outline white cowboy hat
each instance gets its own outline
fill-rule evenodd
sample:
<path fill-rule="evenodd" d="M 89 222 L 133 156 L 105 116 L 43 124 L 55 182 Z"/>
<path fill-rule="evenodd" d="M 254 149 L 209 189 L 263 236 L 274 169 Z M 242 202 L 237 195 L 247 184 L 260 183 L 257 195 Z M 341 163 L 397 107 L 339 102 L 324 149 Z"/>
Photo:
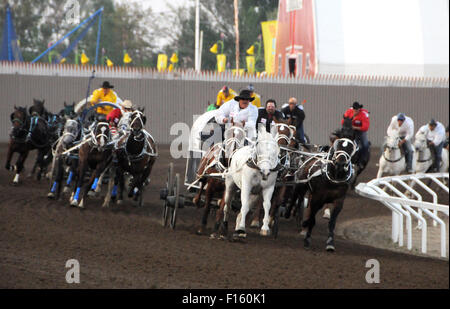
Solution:
<path fill-rule="evenodd" d="M 124 101 L 119 103 L 119 105 L 120 105 L 124 108 L 128 109 L 132 108 L 132 102 L 129 100 L 124 100 Z"/>

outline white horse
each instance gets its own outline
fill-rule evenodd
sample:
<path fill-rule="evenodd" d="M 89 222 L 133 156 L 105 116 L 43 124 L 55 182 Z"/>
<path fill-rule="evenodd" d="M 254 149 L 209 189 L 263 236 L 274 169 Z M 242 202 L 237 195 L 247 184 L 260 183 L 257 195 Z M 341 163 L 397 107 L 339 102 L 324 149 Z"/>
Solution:
<path fill-rule="evenodd" d="M 385 144 L 383 152 L 379 160 L 379 167 L 377 175 L 377 178 L 381 178 L 382 174 L 398 175 L 406 170 L 406 160 L 405 155 L 401 151 L 398 145 L 400 138 L 397 136 L 386 136 L 385 139 Z"/>
<path fill-rule="evenodd" d="M 415 152 L 414 156 L 415 168 L 415 173 L 424 173 L 433 165 L 434 157 L 430 149 L 427 144 L 427 137 L 423 134 L 417 134 L 414 144 Z M 447 172 L 449 165 L 449 155 L 448 150 L 444 148 L 442 151 L 442 158 L 440 167 L 438 172 Z"/>
<path fill-rule="evenodd" d="M 234 193 L 237 188 L 241 188 L 241 210 L 237 218 L 234 237 L 245 238 L 245 220 L 247 214 L 258 198 L 261 193 L 263 197 L 263 202 L 264 214 L 263 225 L 261 229 L 261 235 L 266 236 L 270 234 L 269 221 L 269 213 L 271 205 L 271 200 L 274 190 L 277 177 L 277 167 L 279 163 L 279 155 L 280 149 L 276 139 L 277 130 L 273 129 L 271 133 L 266 132 L 265 128 L 261 127 L 258 133 L 257 141 L 255 145 L 242 147 L 234 153 L 225 182 L 226 187 L 224 199 L 225 204 L 224 211 L 225 219 L 231 208 L 231 203 Z"/>

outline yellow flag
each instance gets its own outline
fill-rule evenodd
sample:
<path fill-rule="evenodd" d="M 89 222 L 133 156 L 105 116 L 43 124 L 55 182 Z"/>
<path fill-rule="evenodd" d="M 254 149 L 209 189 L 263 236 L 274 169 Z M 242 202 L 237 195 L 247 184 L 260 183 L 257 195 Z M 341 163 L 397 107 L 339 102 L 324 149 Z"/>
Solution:
<path fill-rule="evenodd" d="M 247 71 L 249 74 L 253 74 L 255 71 L 255 57 L 253 56 L 246 56 L 247 70 Z"/>
<path fill-rule="evenodd" d="M 171 63 L 168 68 L 168 71 L 171 72 L 173 71 L 173 63 Z"/>
<path fill-rule="evenodd" d="M 114 64 L 108 57 L 107 61 L 107 65 L 108 67 L 112 67 Z"/>
<path fill-rule="evenodd" d="M 248 53 L 246 54 L 253 55 L 254 55 L 254 45 L 253 45 L 249 48 L 248 48 L 246 52 Z"/>
<path fill-rule="evenodd" d="M 264 46 L 265 70 L 269 74 L 273 74 L 275 71 L 275 61 L 276 45 L 277 25 L 277 21 L 267 21 L 265 22 L 261 22 Z"/>
<path fill-rule="evenodd" d="M 83 65 L 89 62 L 89 59 L 84 52 L 83 52 L 81 56 L 81 62 Z"/>
<path fill-rule="evenodd" d="M 168 58 L 166 54 L 160 54 L 158 55 L 157 64 L 157 68 L 159 72 L 166 70 L 167 66 L 167 62 Z"/>
<path fill-rule="evenodd" d="M 210 48 L 210 52 L 216 54 L 217 54 L 218 50 L 218 44 L 216 43 Z"/>
<path fill-rule="evenodd" d="M 217 71 L 220 72 L 225 72 L 226 64 L 226 55 L 224 54 L 219 54 L 216 56 L 217 60 Z"/>
<path fill-rule="evenodd" d="M 239 69 L 239 75 L 242 76 L 243 75 L 245 70 L 243 69 Z M 236 75 L 236 69 L 232 69 L 233 76 L 234 75 Z"/>
<path fill-rule="evenodd" d="M 170 62 L 174 63 L 178 63 L 178 58 L 176 53 L 173 53 L 170 59 Z"/>
<path fill-rule="evenodd" d="M 62 58 L 59 63 L 62 64 L 66 62 L 66 58 Z"/>
<path fill-rule="evenodd" d="M 125 53 L 123 60 L 124 63 L 128 63 L 132 62 L 132 58 L 127 54 L 129 53 Z"/>

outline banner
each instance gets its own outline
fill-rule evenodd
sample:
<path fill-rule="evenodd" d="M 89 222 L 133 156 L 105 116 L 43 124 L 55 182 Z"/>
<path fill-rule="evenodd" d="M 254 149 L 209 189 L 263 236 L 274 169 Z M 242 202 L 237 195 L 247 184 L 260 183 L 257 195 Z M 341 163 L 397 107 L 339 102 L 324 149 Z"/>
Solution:
<path fill-rule="evenodd" d="M 217 71 L 220 72 L 225 72 L 226 66 L 226 55 L 224 54 L 219 54 L 215 57 L 217 57 Z"/>
<path fill-rule="evenodd" d="M 253 56 L 246 56 L 247 70 L 248 74 L 254 74 L 255 72 L 255 57 Z"/>
<path fill-rule="evenodd" d="M 267 74 L 273 74 L 275 71 L 275 63 L 276 43 L 277 25 L 277 21 L 267 21 L 265 22 L 261 22 L 262 31 L 263 37 L 264 48 L 265 70 Z"/>
<path fill-rule="evenodd" d="M 157 70 L 160 72 L 166 70 L 167 66 L 167 62 L 168 58 L 166 54 L 158 54 L 157 63 Z"/>

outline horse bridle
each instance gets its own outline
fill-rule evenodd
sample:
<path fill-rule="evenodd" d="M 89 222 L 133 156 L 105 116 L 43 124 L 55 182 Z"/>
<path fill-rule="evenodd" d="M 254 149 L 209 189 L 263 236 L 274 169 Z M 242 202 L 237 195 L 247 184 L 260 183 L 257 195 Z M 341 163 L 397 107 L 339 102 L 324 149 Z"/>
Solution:
<path fill-rule="evenodd" d="M 268 155 L 258 155 L 257 147 L 258 143 L 268 143 L 272 144 L 277 147 L 279 147 L 278 143 L 274 141 L 260 141 L 255 144 L 255 145 L 252 151 L 252 154 L 246 164 L 251 168 L 259 170 L 262 175 L 262 172 L 259 166 L 257 165 L 266 162 L 271 166 L 275 165 L 274 167 L 270 169 L 270 172 L 273 172 L 278 171 L 283 168 L 280 162 L 279 156 L 277 155 L 275 159 Z M 272 163 L 276 160 L 276 164 Z M 264 176 L 263 175 L 263 180 L 265 180 Z"/>
<path fill-rule="evenodd" d="M 425 153 L 423 152 L 427 149 L 429 149 L 426 145 L 425 147 L 419 148 L 416 147 L 417 152 L 419 153 L 418 156 L 417 162 L 423 163 L 426 162 L 433 160 L 433 156 L 430 150 L 430 157 L 427 159 L 419 159 L 420 157 L 420 153 Z"/>
<path fill-rule="evenodd" d="M 109 141 L 110 141 L 110 136 L 111 134 L 109 130 L 108 130 L 108 135 L 107 135 L 103 132 L 107 130 L 108 128 L 109 129 L 109 124 L 105 122 L 98 122 L 95 127 L 95 129 L 91 131 L 91 142 L 95 147 L 95 148 L 99 149 L 103 148 L 107 146 Z M 98 145 L 97 139 L 102 136 L 105 137 L 107 142 L 106 143 L 103 147 Z M 105 127 L 106 128 L 102 132 L 96 135 L 97 128 L 101 125 Z"/>
<path fill-rule="evenodd" d="M 400 157 L 398 159 L 392 160 L 387 158 L 385 154 L 386 147 L 387 148 L 393 150 L 400 149 L 400 146 L 392 147 L 386 145 L 385 144 L 383 153 L 383 157 L 387 162 L 394 163 L 398 162 L 405 156 L 401 154 L 400 153 Z M 398 146 L 397 140 L 400 138 L 396 138 L 396 143 Z"/>

